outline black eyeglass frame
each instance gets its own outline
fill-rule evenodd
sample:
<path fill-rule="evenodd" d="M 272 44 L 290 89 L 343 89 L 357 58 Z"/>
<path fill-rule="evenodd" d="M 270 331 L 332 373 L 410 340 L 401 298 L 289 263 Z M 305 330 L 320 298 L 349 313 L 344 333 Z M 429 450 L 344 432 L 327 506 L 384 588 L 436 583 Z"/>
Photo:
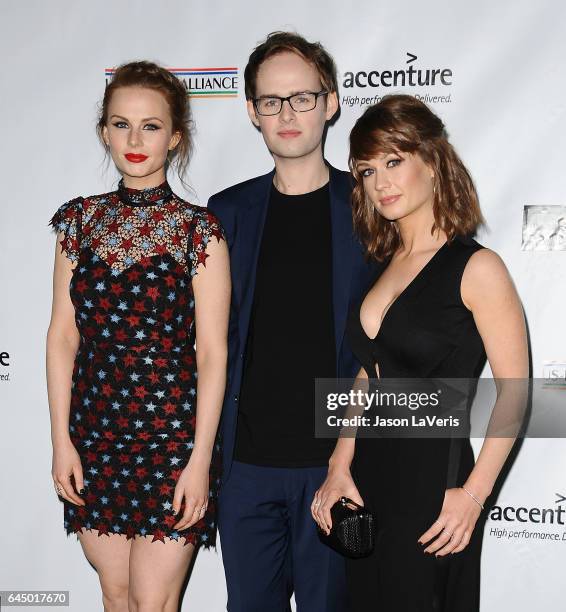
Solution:
<path fill-rule="evenodd" d="M 252 99 L 255 111 L 262 116 L 271 116 L 278 115 L 282 110 L 284 102 L 287 101 L 291 109 L 295 112 L 310 112 L 316 108 L 319 96 L 328 95 L 330 92 L 326 90 L 320 90 L 319 92 L 305 91 L 296 93 L 287 97 L 273 96 L 266 96 Z M 315 98 L 313 107 L 307 110 L 296 110 L 291 103 L 291 99 L 297 96 L 305 95 L 306 94 L 313 94 Z M 280 106 L 277 112 L 265 114 L 260 112 L 258 108 L 258 104 L 260 101 L 267 99 L 273 100 L 276 99 L 280 101 Z"/>

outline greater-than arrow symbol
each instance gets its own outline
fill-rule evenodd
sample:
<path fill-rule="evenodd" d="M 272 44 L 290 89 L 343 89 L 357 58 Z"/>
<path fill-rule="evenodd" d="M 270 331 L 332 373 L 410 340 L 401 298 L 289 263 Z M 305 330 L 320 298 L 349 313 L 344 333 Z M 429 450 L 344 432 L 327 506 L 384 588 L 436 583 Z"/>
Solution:
<path fill-rule="evenodd" d="M 556 503 L 562 503 L 562 502 L 566 501 L 566 496 L 564 496 L 558 493 L 556 493 L 557 498 L 555 502 Z"/>
<path fill-rule="evenodd" d="M 411 53 L 407 52 L 407 56 L 410 58 L 406 61 L 407 64 L 411 63 L 417 59 L 417 56 Z"/>

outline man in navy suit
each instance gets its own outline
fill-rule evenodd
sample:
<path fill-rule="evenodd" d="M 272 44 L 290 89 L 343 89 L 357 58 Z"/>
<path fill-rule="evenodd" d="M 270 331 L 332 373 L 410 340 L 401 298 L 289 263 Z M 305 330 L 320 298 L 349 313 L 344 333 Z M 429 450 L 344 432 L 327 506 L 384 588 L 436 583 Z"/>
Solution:
<path fill-rule="evenodd" d="M 314 436 L 314 378 L 354 377 L 360 368 L 343 338 L 349 305 L 361 295 L 375 275 L 375 269 L 364 261 L 361 246 L 353 235 L 350 205 L 351 175 L 334 168 L 323 159 L 324 130 L 339 109 L 336 70 L 332 58 L 319 43 L 311 43 L 295 33 L 276 32 L 254 50 L 244 71 L 247 108 L 252 123 L 259 129 L 276 165 L 274 171 L 241 183 L 212 196 L 207 206 L 222 222 L 230 248 L 233 291 L 230 320 L 228 381 L 222 420 L 223 452 L 223 480 L 219 502 L 219 526 L 230 612 L 287 612 L 294 591 L 298 612 L 341 612 L 347 610 L 343 558 L 320 541 L 310 511 L 313 496 L 324 480 L 335 441 Z"/>

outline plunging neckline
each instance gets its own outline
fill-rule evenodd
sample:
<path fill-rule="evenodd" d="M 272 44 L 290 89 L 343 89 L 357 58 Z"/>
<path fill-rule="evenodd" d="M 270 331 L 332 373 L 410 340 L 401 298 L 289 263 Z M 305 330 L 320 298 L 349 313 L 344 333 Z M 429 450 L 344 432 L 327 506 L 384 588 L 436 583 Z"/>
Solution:
<path fill-rule="evenodd" d="M 364 334 L 369 340 L 374 341 L 378 338 L 383 328 L 383 325 L 388 315 L 392 308 L 399 300 L 415 283 L 431 265 L 440 253 L 445 248 L 448 243 L 448 239 L 432 256 L 427 262 L 396 297 L 391 301 L 382 315 L 379 328 L 374 337 L 370 337 L 365 330 L 361 321 L 361 309 L 365 299 L 375 284 L 375 283 L 370 287 L 361 300 L 358 312 L 358 322 Z M 380 277 L 390 265 L 390 261 L 380 275 Z"/>

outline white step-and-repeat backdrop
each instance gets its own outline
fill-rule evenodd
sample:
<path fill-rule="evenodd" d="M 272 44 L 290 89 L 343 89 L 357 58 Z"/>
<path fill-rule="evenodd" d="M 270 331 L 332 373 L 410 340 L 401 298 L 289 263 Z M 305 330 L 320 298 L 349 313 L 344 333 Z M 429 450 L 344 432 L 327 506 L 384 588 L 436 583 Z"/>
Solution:
<path fill-rule="evenodd" d="M 50 475 L 51 455 L 44 369 L 45 335 L 49 319 L 54 240 L 46 224 L 58 205 L 72 197 L 109 191 L 119 180 L 113 167 L 106 167 L 94 130 L 98 102 L 102 97 L 108 69 L 131 59 L 151 59 L 177 71 L 190 88 L 197 130 L 195 152 L 189 177 L 195 193 L 187 194 L 173 176 L 170 181 L 178 193 L 204 205 L 211 194 L 231 184 L 270 170 L 272 163 L 261 138 L 245 115 L 243 72 L 250 50 L 272 30 L 293 29 L 326 45 L 339 65 L 342 115 L 327 137 L 326 156 L 335 166 L 346 168 L 348 132 L 364 107 L 387 93 L 408 92 L 431 104 L 448 126 L 450 137 L 475 178 L 488 226 L 478 239 L 502 255 L 518 287 L 529 323 L 533 376 L 564 380 L 566 365 L 565 301 L 566 297 L 566 185 L 564 145 L 566 141 L 565 4 L 558 0 L 475 1 L 359 0 L 283 0 L 198 2 L 194 0 L 74 2 L 70 0 L 4 0 L 0 6 L 2 175 L 0 294 L 1 534 L 0 589 L 70 590 L 71 611 L 89 612 L 101 609 L 98 581 L 75 536 L 65 537 L 61 505 L 54 493 Z M 486 529 L 483 561 L 482 612 L 563 610 L 566 606 L 566 446 L 563 440 L 528 440 L 524 443 L 506 479 Z M 184 600 L 183 610 L 225 610 L 225 588 L 220 551 L 199 554 Z"/>

